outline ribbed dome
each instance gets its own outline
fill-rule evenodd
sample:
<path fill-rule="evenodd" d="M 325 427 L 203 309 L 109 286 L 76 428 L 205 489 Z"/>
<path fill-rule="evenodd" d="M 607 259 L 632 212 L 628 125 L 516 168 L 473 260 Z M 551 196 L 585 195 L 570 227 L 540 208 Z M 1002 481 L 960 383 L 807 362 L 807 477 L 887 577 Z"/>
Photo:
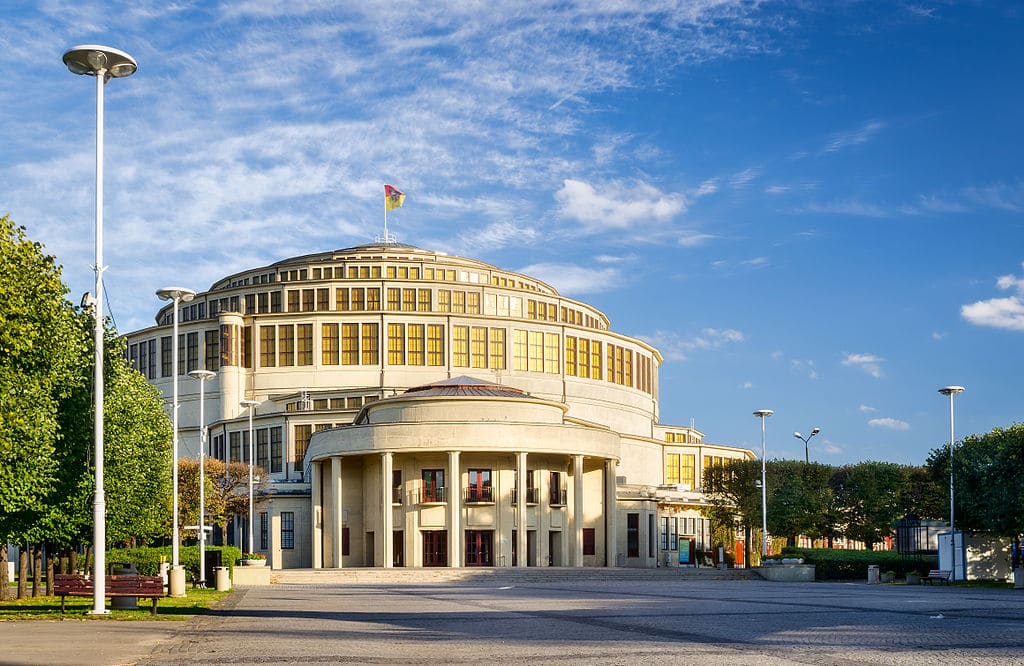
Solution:
<path fill-rule="evenodd" d="M 405 390 L 404 395 L 423 396 L 455 396 L 488 397 L 523 398 L 530 397 L 525 391 L 509 386 L 505 386 L 465 376 L 460 376 Z"/>

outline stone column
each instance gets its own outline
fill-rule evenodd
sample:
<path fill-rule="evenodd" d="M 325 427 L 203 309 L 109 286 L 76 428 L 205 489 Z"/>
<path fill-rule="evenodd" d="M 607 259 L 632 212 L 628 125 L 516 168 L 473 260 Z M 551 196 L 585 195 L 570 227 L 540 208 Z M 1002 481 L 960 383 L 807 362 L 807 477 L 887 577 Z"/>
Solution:
<path fill-rule="evenodd" d="M 312 566 L 315 570 L 323 567 L 323 550 L 322 546 L 323 534 L 322 476 L 322 464 L 314 461 L 311 465 L 311 544 Z"/>
<path fill-rule="evenodd" d="M 239 416 L 243 410 L 239 403 L 245 396 L 245 372 L 242 355 L 243 318 L 239 313 L 224 312 L 219 315 L 220 368 L 218 374 L 220 393 L 220 420 L 232 420 Z M 171 343 L 177 346 L 177 340 Z"/>
<path fill-rule="evenodd" d="M 604 483 L 605 553 L 606 566 L 611 567 L 617 566 L 617 524 L 618 520 L 616 494 L 616 460 L 605 460 Z"/>
<path fill-rule="evenodd" d="M 461 533 L 461 488 L 460 455 L 459 451 L 448 451 L 448 461 L 446 497 L 448 510 L 448 535 L 449 539 L 448 562 L 449 566 L 454 568 L 461 567 L 462 556 L 461 547 L 462 542 Z"/>
<path fill-rule="evenodd" d="M 527 492 L 527 452 L 516 452 L 517 491 L 516 504 L 516 517 L 517 541 L 516 545 L 517 553 L 517 567 L 526 567 L 528 563 L 526 506 Z"/>
<path fill-rule="evenodd" d="M 342 544 L 343 508 L 342 495 L 343 491 L 342 476 L 342 459 L 339 455 L 331 458 L 330 484 L 331 488 L 331 509 L 329 516 L 331 523 L 330 527 L 332 560 L 330 565 L 334 568 L 343 568 Z"/>
<path fill-rule="evenodd" d="M 382 541 L 383 567 L 390 569 L 393 565 L 393 533 L 392 484 L 393 452 L 383 452 L 381 456 L 381 503 L 382 519 L 380 523 L 380 533 Z"/>
<path fill-rule="evenodd" d="M 583 567 L 583 530 L 584 508 L 584 487 L 583 480 L 584 468 L 582 455 L 573 455 L 573 498 L 572 533 L 571 544 L 572 552 L 569 561 L 572 567 Z"/>

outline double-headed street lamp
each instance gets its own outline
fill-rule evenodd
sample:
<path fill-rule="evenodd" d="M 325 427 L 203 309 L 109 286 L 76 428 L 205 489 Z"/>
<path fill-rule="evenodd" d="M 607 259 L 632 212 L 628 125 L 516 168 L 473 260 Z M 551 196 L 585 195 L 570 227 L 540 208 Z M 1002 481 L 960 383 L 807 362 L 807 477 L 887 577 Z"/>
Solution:
<path fill-rule="evenodd" d="M 73 74 L 94 76 L 96 81 L 95 258 L 94 349 L 94 402 L 95 476 L 94 501 L 94 567 L 93 574 L 94 586 L 92 614 L 107 614 L 105 603 L 105 545 L 104 436 L 104 396 L 103 375 L 104 353 L 103 287 L 102 274 L 104 269 L 103 262 L 103 93 L 106 82 L 112 78 L 122 78 L 132 75 L 137 69 L 137 62 L 127 53 L 110 47 L 95 45 L 78 45 L 64 53 L 63 62 Z"/>
<path fill-rule="evenodd" d="M 951 552 L 952 558 L 951 563 L 950 574 L 951 580 L 957 580 L 956 561 L 956 546 L 954 516 L 954 480 L 953 463 L 954 441 L 954 396 L 965 391 L 965 388 L 961 386 L 947 386 L 937 390 L 941 394 L 949 396 L 950 417 L 949 418 L 950 427 L 949 450 L 950 482 L 949 486 L 950 492 L 950 530 Z"/>
<path fill-rule="evenodd" d="M 809 463 L 809 449 L 808 444 L 810 440 L 820 432 L 820 428 L 814 427 L 806 438 L 799 432 L 794 432 L 793 436 L 803 441 L 805 445 L 805 463 Z"/>
<path fill-rule="evenodd" d="M 206 582 L 205 575 L 205 543 L 206 539 L 205 514 L 205 485 L 204 462 L 208 438 L 208 431 L 205 421 L 204 401 L 205 397 L 205 381 L 215 377 L 215 373 L 208 370 L 194 370 L 187 373 L 192 377 L 199 380 L 200 386 L 200 409 L 199 413 L 200 431 L 199 476 L 199 514 L 198 521 L 200 566 L 199 577 L 200 587 L 205 587 Z"/>
<path fill-rule="evenodd" d="M 753 416 L 761 418 L 762 442 L 762 468 L 761 479 L 762 501 L 762 518 L 763 542 L 762 557 L 768 557 L 767 505 L 766 478 L 766 456 L 765 433 L 765 419 L 773 414 L 773 410 L 767 409 L 761 409 L 753 412 Z"/>
<path fill-rule="evenodd" d="M 173 497 L 172 534 L 172 570 L 169 582 L 169 596 L 185 596 L 183 571 L 179 567 L 179 541 L 178 462 L 179 452 L 178 407 L 179 346 L 178 342 L 179 306 L 180 302 L 189 302 L 195 297 L 195 291 L 181 287 L 166 287 L 158 290 L 156 294 L 160 299 L 173 301 L 172 371 L 173 398 L 172 403 L 173 438 L 172 455 Z"/>
<path fill-rule="evenodd" d="M 249 448 L 248 482 L 249 502 L 248 531 L 248 553 L 254 553 L 253 537 L 254 529 L 253 525 L 254 517 L 254 473 L 253 469 L 254 461 L 254 443 L 253 420 L 253 414 L 255 407 L 259 405 L 259 401 L 246 399 L 240 402 L 241 406 L 248 409 L 249 425 Z"/>

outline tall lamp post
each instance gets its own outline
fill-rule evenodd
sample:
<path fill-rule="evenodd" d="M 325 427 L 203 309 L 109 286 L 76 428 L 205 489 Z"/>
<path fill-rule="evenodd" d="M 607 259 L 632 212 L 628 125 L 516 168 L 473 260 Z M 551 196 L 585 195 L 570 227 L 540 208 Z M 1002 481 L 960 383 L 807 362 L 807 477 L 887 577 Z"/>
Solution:
<path fill-rule="evenodd" d="M 94 502 L 94 586 L 92 614 L 107 614 L 105 603 L 105 502 L 104 479 L 104 400 L 103 373 L 104 351 L 103 289 L 102 274 L 104 269 L 103 262 L 103 112 L 104 108 L 103 95 L 105 83 L 112 78 L 122 78 L 132 75 L 137 69 L 137 62 L 127 53 L 110 47 L 95 45 L 78 45 L 66 51 L 62 60 L 73 74 L 94 76 L 96 81 L 95 234 L 94 375 L 94 401 L 95 477 Z"/>
<path fill-rule="evenodd" d="M 805 445 L 805 463 L 809 463 L 809 441 L 820 432 L 820 428 L 814 427 L 806 438 L 799 432 L 794 432 L 793 436 L 803 441 Z"/>
<path fill-rule="evenodd" d="M 248 482 L 249 502 L 248 531 L 248 553 L 254 552 L 253 536 L 254 530 L 253 524 L 254 518 L 254 474 L 253 470 L 254 460 L 254 444 L 253 421 L 254 408 L 260 404 L 257 400 L 241 400 L 240 405 L 249 410 L 249 448 Z"/>
<path fill-rule="evenodd" d="M 185 596 L 184 583 L 184 573 L 179 564 L 179 507 L 178 484 L 179 433 L 178 422 L 178 390 L 179 360 L 178 349 L 179 303 L 191 301 L 195 295 L 194 291 L 181 287 L 166 287 L 157 290 L 156 295 L 162 300 L 169 300 L 173 302 L 172 370 L 173 401 L 172 406 L 173 437 L 172 458 L 173 493 L 172 540 L 172 570 L 169 582 L 169 596 Z"/>
<path fill-rule="evenodd" d="M 965 391 L 965 388 L 961 386 L 947 386 L 938 390 L 938 393 L 949 396 L 949 407 L 950 437 L 949 441 L 950 473 L 950 530 L 951 552 L 952 556 L 950 574 L 951 580 L 957 580 L 956 561 L 956 546 L 954 516 L 954 480 L 953 463 L 954 441 L 954 396 Z"/>
<path fill-rule="evenodd" d="M 761 479 L 762 501 L 762 518 L 763 540 L 762 557 L 768 557 L 767 505 L 766 478 L 766 456 L 765 433 L 765 419 L 773 414 L 773 411 L 769 409 L 761 409 L 753 412 L 753 416 L 761 418 L 762 442 L 762 466 Z"/>
<path fill-rule="evenodd" d="M 208 370 L 193 370 L 187 374 L 200 381 L 200 412 L 199 416 L 201 441 L 200 441 L 199 464 L 199 512 L 198 520 L 199 534 L 199 579 L 200 587 L 205 587 L 206 583 L 205 572 L 205 544 L 206 538 L 205 515 L 205 482 L 204 465 L 205 453 L 207 449 L 208 431 L 205 421 L 204 401 L 205 397 L 205 381 L 215 377 L 215 373 Z"/>

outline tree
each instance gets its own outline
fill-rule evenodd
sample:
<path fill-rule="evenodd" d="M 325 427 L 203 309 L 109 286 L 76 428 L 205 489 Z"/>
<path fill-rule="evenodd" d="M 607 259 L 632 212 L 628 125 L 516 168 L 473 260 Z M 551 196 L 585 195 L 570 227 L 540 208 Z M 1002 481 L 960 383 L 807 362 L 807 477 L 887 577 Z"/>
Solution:
<path fill-rule="evenodd" d="M 204 461 L 204 508 L 212 523 L 225 531 L 232 516 L 248 516 L 248 480 L 249 468 L 248 463 L 238 462 L 226 463 L 218 459 L 207 457 Z M 199 461 L 192 459 L 179 459 L 179 524 L 192 525 L 198 524 L 199 498 Z M 254 476 L 260 480 L 254 483 L 254 500 L 265 491 L 268 476 L 261 467 L 254 466 Z"/>
<path fill-rule="evenodd" d="M 894 463 L 867 461 L 843 468 L 844 481 L 838 498 L 842 514 L 846 522 L 844 533 L 848 538 L 864 542 L 868 550 L 873 550 L 873 545 L 892 533 L 894 523 L 905 514 L 903 510 L 905 504 L 904 497 L 909 488 L 909 468 Z"/>
<path fill-rule="evenodd" d="M 768 525 L 769 533 L 786 537 L 789 545 L 796 545 L 798 535 L 818 535 L 824 526 L 831 497 L 831 490 L 828 484 L 832 469 L 825 465 L 800 461 L 774 460 L 768 462 L 767 476 L 768 486 Z"/>

